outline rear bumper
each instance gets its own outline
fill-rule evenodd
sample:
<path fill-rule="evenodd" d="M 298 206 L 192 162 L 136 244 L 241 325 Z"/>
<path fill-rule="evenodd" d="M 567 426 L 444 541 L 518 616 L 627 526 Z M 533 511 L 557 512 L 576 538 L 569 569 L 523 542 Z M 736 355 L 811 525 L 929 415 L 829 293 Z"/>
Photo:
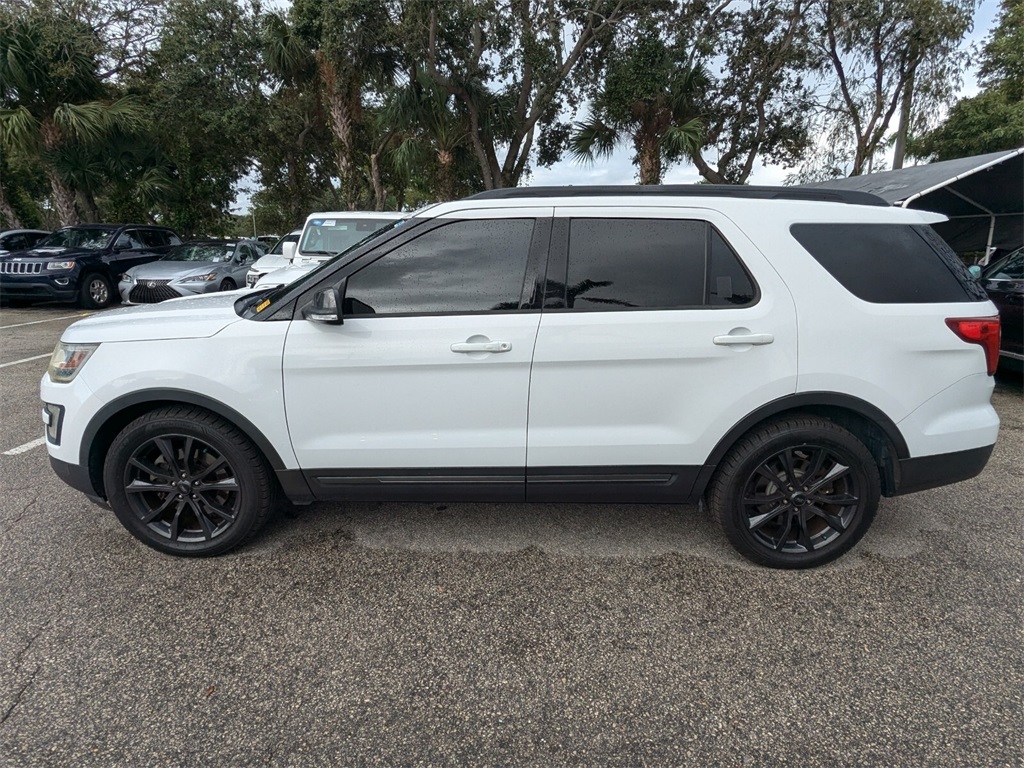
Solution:
<path fill-rule="evenodd" d="M 899 460 L 898 483 L 894 495 L 903 495 L 951 484 L 973 478 L 982 472 L 993 450 L 994 444 L 984 447 L 949 453 Z"/>

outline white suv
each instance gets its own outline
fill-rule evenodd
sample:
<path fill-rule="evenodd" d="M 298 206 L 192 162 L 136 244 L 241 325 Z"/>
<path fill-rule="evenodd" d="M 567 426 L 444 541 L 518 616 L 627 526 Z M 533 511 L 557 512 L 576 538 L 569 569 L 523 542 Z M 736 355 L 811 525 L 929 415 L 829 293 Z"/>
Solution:
<path fill-rule="evenodd" d="M 427 208 L 278 290 L 193 299 L 105 313 L 67 328 L 41 385 L 49 453 L 57 475 L 95 500 L 107 501 L 128 531 L 153 548 L 180 555 L 216 555 L 240 545 L 265 523 L 278 490 L 293 501 L 368 500 L 693 503 L 703 497 L 740 553 L 772 567 L 801 568 L 828 562 L 852 547 L 869 526 L 881 496 L 907 493 L 975 477 L 984 467 L 997 437 L 998 418 L 990 403 L 1000 331 L 994 306 L 929 225 L 941 216 L 890 207 L 871 195 L 809 189 L 669 186 L 505 189 Z"/>

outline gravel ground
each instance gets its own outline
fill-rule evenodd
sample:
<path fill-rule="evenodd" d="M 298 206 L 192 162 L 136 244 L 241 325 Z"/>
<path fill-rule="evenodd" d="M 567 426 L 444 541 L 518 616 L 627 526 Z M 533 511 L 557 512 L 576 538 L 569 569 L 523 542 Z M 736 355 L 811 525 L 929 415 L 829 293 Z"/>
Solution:
<path fill-rule="evenodd" d="M 57 480 L 40 446 L 4 455 L 40 436 L 37 386 L 58 333 L 81 311 L 34 307 L 0 311 L 0 387 L 4 404 L 0 434 L 0 766 L 425 765 L 1020 766 L 1024 761 L 1024 654 L 1022 619 L 1024 401 L 1018 381 L 1001 379 L 994 399 L 1004 423 L 993 458 L 981 477 L 955 486 L 884 501 L 874 526 L 859 546 L 837 563 L 806 573 L 759 569 L 736 556 L 701 510 L 696 507 L 545 505 L 320 504 L 276 519 L 256 541 L 238 553 L 203 562 L 169 558 L 137 544 L 114 519 Z"/>

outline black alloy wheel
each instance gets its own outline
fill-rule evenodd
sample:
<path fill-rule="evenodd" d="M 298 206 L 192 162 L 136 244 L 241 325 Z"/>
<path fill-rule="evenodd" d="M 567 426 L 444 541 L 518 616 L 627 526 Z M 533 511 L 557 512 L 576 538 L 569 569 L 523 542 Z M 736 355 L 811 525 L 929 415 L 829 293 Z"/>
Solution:
<path fill-rule="evenodd" d="M 730 540 L 745 557 L 763 565 L 782 568 L 804 568 L 823 564 L 843 554 L 863 536 L 876 513 L 880 495 L 878 469 L 864 445 L 848 431 L 831 422 L 815 417 L 795 417 L 771 424 L 742 439 L 722 464 L 710 490 L 710 504 Z"/>
<path fill-rule="evenodd" d="M 220 554 L 234 548 L 254 534 L 268 518 L 272 500 L 271 472 L 259 452 L 234 426 L 201 409 L 174 405 L 147 414 L 129 424 L 113 442 L 105 463 L 104 483 L 111 506 L 122 524 L 145 544 L 171 554 L 199 556 Z"/>
<path fill-rule="evenodd" d="M 237 286 L 233 280 L 229 278 L 225 278 L 220 285 L 220 291 L 230 291 L 235 290 Z"/>

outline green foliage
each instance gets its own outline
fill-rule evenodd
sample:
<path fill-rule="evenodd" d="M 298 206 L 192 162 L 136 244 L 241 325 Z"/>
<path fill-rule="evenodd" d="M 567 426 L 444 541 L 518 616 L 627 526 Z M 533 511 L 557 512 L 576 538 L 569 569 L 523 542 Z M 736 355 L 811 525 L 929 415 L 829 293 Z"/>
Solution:
<path fill-rule="evenodd" d="M 980 72 L 984 90 L 976 96 L 963 99 L 958 102 L 941 125 L 909 142 L 909 152 L 916 157 L 944 160 L 1024 147 L 1024 2 L 1020 0 L 1004 0 L 999 20 L 983 49 Z"/>
<path fill-rule="evenodd" d="M 159 49 L 154 54 L 152 64 L 144 73 L 128 82 L 129 88 L 147 101 L 150 130 L 166 163 L 171 184 L 163 208 L 163 220 L 184 235 L 221 232 L 234 194 L 234 184 L 251 168 L 253 148 L 262 132 L 261 117 L 266 99 L 261 89 L 264 77 L 261 58 L 262 42 L 258 7 L 229 0 L 174 0 L 169 6 Z"/>

